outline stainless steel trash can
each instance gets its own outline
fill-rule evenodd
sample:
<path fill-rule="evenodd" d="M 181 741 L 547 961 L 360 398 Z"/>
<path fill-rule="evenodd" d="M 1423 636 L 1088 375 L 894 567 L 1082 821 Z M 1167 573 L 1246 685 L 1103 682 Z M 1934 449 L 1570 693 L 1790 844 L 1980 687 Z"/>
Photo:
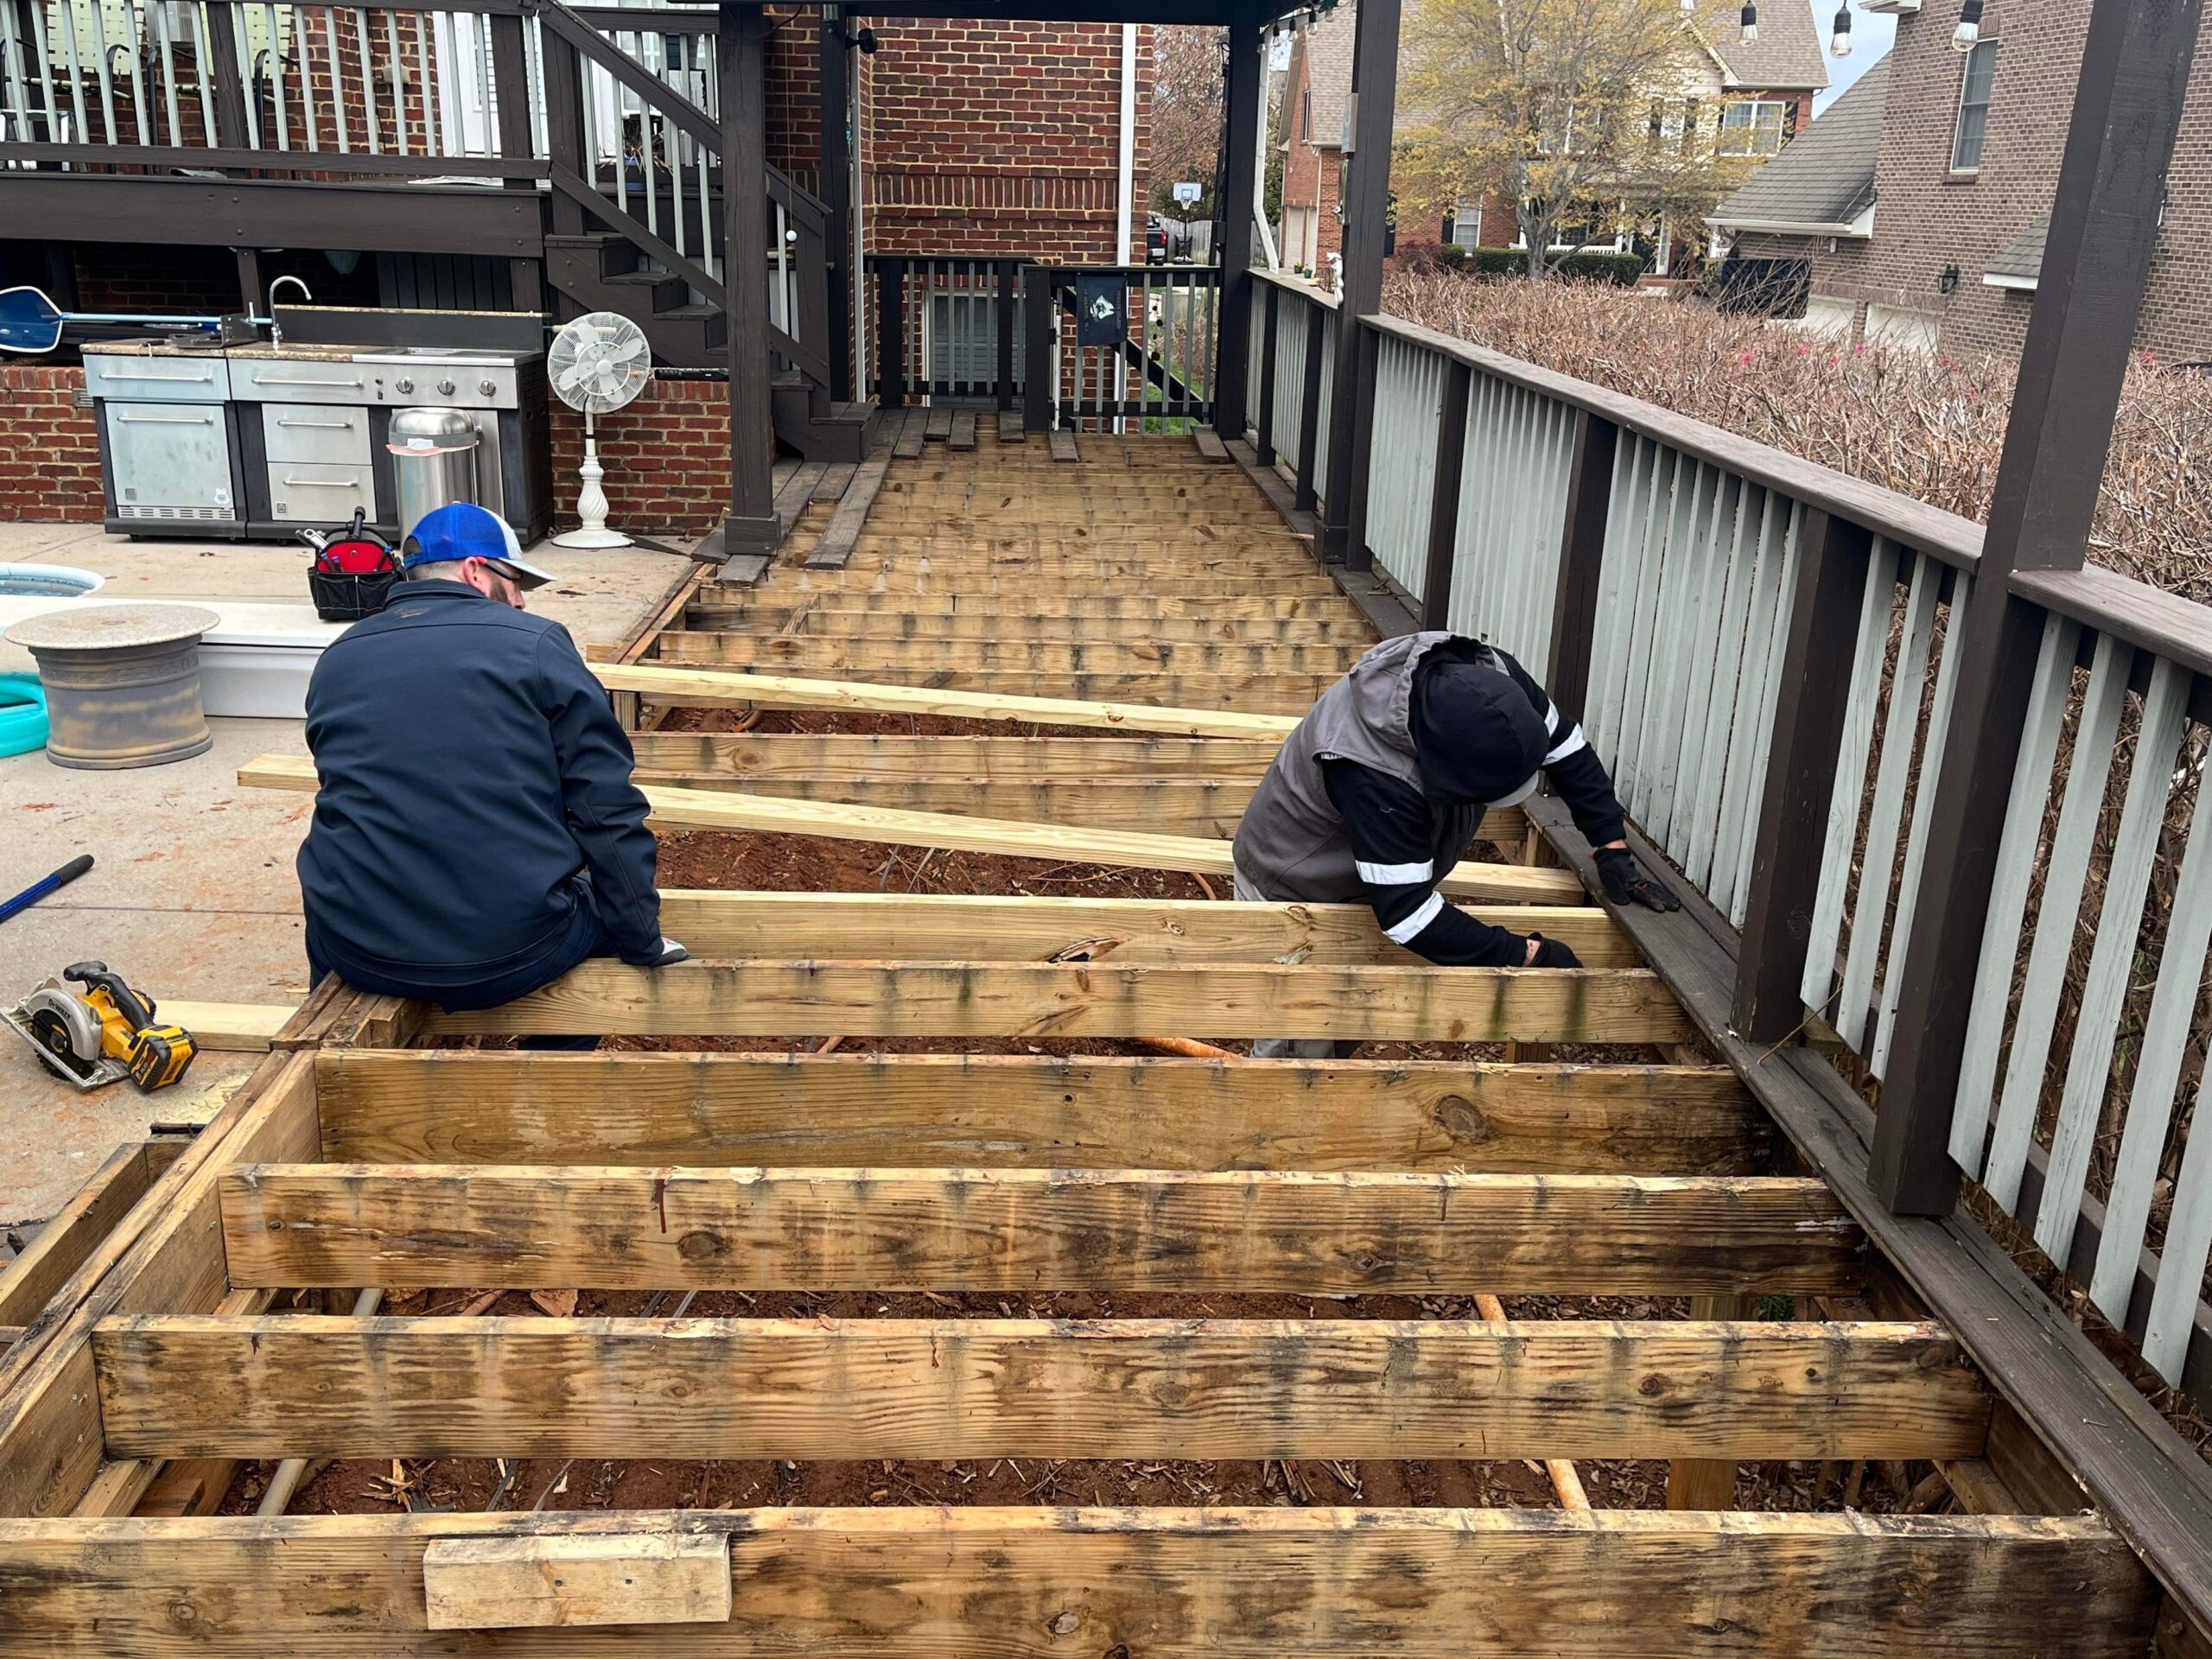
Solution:
<path fill-rule="evenodd" d="M 474 502 L 478 429 L 467 415 L 454 410 L 417 407 L 396 410 L 391 420 L 387 448 L 392 458 L 397 498 L 397 523 L 399 537 L 404 540 L 422 517 L 438 507 L 455 502 Z"/>

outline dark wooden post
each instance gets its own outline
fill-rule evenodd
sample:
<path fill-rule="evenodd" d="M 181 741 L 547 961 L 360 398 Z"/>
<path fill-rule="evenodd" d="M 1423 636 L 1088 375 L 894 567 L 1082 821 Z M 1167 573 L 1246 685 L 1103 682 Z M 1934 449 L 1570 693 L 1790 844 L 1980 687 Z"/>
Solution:
<path fill-rule="evenodd" d="M 1961 639 L 1952 717 L 1929 824 L 1923 873 L 1897 1001 L 1906 1017 L 1893 1040 L 1869 1171 L 1874 1191 L 1899 1214 L 1945 1215 L 1956 1201 L 1960 1172 L 1947 1154 L 1964 1039 L 2000 836 L 2040 638 L 2035 608 L 2003 594 L 2013 571 L 2074 570 L 2082 565 L 2126 364 L 2157 241 L 2162 201 L 2200 24 L 2201 0 L 2095 0 L 1972 604 Z"/>
<path fill-rule="evenodd" d="M 773 503 L 773 433 L 770 362 L 764 48 L 769 28 L 760 5 L 723 0 L 719 10 L 718 58 L 725 212 L 725 269 L 731 446 L 731 497 L 724 524 L 724 551 L 729 555 L 772 552 L 780 543 L 780 524 Z"/>
<path fill-rule="evenodd" d="M 1325 436 L 1319 429 L 1320 396 L 1325 364 L 1324 334 L 1328 313 L 1324 306 L 1306 300 L 1309 308 L 1302 373 L 1302 389 L 1299 459 L 1296 470 L 1294 505 L 1299 511 L 1313 512 L 1318 505 L 1316 485 L 1319 445 Z"/>
<path fill-rule="evenodd" d="M 1272 282 L 1264 285 L 1263 318 L 1260 372 L 1259 404 L 1256 415 L 1255 444 L 1258 461 L 1262 466 L 1274 467 L 1277 458 L 1274 437 L 1275 400 L 1275 379 L 1281 289 Z"/>
<path fill-rule="evenodd" d="M 900 408 L 906 404 L 906 321 L 905 314 L 906 260 L 899 256 L 881 256 L 876 264 L 877 303 L 878 399 L 880 408 Z"/>
<path fill-rule="evenodd" d="M 1265 73 L 1265 32 L 1248 25 L 1229 29 L 1224 105 L 1223 181 L 1220 206 L 1224 233 L 1219 255 L 1221 288 L 1213 376 L 1214 428 L 1224 439 L 1243 439 L 1248 426 L 1247 391 L 1254 283 L 1250 274 L 1258 133 Z"/>
<path fill-rule="evenodd" d="M 1856 616 L 1866 588 L 1872 538 L 1868 530 L 1811 508 L 1801 530 L 1799 564 L 1783 653 L 1737 978 L 1732 1025 L 1751 1042 L 1776 1043 L 1796 1028 L 1802 1016 L 1800 991 L 1842 734 L 1845 698 L 1857 642 Z"/>
<path fill-rule="evenodd" d="M 200 65 L 201 74 L 213 76 L 216 107 L 217 142 L 223 148 L 246 149 L 252 146 L 252 131 L 247 118 L 247 93 L 240 57 L 236 14 L 227 0 L 213 0 L 206 13 L 208 21 L 207 56 L 213 60 Z M 147 112 L 141 109 L 140 118 L 144 120 Z M 80 143 L 90 135 L 79 135 Z"/>
<path fill-rule="evenodd" d="M 1400 16 L 1400 0 L 1363 0 L 1357 13 L 1352 87 L 1347 104 L 1344 168 L 1341 304 L 1328 445 L 1330 491 L 1321 537 L 1323 557 L 1363 569 L 1370 561 L 1364 538 L 1365 477 L 1373 425 L 1375 340 L 1359 327 L 1358 318 L 1379 310 L 1388 214 Z"/>
<path fill-rule="evenodd" d="M 494 13 L 489 20 L 499 154 L 503 159 L 530 160 L 535 158 L 531 116 L 533 97 L 529 83 L 525 23 L 518 8 L 512 14 Z M 536 191 L 537 181 L 527 175 L 503 181 L 506 188 Z"/>
<path fill-rule="evenodd" d="M 1026 339 L 1024 377 L 1024 429 L 1027 432 L 1046 432 L 1053 428 L 1058 389 L 1052 346 L 1055 301 L 1052 269 L 1042 264 L 1026 268 L 1024 303 Z"/>
<path fill-rule="evenodd" d="M 828 352 L 831 372 L 830 397 L 836 401 L 850 401 L 855 395 L 856 361 L 855 353 L 854 316 L 857 291 L 853 245 L 852 204 L 851 56 L 841 16 L 821 18 L 818 35 L 819 194 L 825 205 L 829 222 L 826 246 L 829 290 Z"/>
<path fill-rule="evenodd" d="M 1447 365 L 1434 466 L 1427 550 L 1419 622 L 1425 631 L 1446 627 L 1455 557 L 1472 371 L 1467 364 L 1454 360 Z"/>
<path fill-rule="evenodd" d="M 1577 411 L 1545 683 L 1556 705 L 1577 721 L 1585 715 L 1594 639 L 1597 599 L 1607 529 L 1619 429 L 1614 423 L 1582 410 Z"/>
<path fill-rule="evenodd" d="M 998 262 L 995 314 L 996 329 L 996 404 L 1002 416 L 1012 411 L 1015 405 L 1014 351 L 1015 334 L 1014 320 L 1017 306 L 1019 261 L 1008 259 Z"/>
<path fill-rule="evenodd" d="M 547 26 L 541 30 L 541 61 L 549 162 L 554 168 L 581 177 L 587 172 L 581 86 L 581 55 L 573 41 L 556 29 Z M 549 195 L 550 227 L 556 235 L 581 235 L 587 230 L 582 206 L 556 182 Z"/>
<path fill-rule="evenodd" d="M 251 246 L 242 246 L 232 249 L 237 265 L 243 311 L 249 315 L 261 315 L 264 302 L 265 284 L 263 279 L 257 249 Z"/>

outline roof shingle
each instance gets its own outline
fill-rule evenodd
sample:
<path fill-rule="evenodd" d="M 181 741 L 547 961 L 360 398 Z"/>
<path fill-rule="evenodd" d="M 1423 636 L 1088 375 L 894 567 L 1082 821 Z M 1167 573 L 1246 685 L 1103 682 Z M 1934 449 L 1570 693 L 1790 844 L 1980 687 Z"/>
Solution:
<path fill-rule="evenodd" d="M 1890 64 L 1886 55 L 1872 67 L 1824 112 L 1768 161 L 1709 217 L 1723 228 L 1749 224 L 1811 227 L 1848 226 L 1874 203 L 1876 168 Z"/>

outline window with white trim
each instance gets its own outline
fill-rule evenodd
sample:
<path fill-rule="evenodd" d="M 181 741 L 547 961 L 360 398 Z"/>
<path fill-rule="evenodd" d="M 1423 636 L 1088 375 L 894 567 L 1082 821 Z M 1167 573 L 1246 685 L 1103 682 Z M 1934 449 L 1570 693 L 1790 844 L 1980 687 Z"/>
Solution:
<path fill-rule="evenodd" d="M 1950 168 L 1955 172 L 1978 172 L 1981 163 L 1999 41 L 1986 40 L 1976 42 L 1967 55 L 1962 74 L 1961 89 Z"/>
<path fill-rule="evenodd" d="M 1471 251 L 1481 245 L 1483 212 L 1480 201 L 1471 202 L 1463 200 L 1458 204 L 1452 218 L 1451 234 L 1448 239 L 1452 245 Z"/>
<path fill-rule="evenodd" d="M 1783 146 L 1788 105 L 1780 100 L 1749 99 L 1731 101 L 1722 107 L 1716 150 L 1723 157 L 1769 156 L 1777 154 Z"/>

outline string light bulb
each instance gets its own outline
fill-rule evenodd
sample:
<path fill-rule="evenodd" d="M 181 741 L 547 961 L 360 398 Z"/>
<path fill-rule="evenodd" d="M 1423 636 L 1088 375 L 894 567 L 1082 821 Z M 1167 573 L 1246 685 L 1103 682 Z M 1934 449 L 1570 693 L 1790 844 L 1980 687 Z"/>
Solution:
<path fill-rule="evenodd" d="M 1680 0 L 1680 10 L 1685 14 L 1694 14 L 1697 9 L 1698 0 Z"/>
<path fill-rule="evenodd" d="M 1962 54 L 1971 52 L 1980 38 L 1980 25 L 1983 10 L 1983 0 L 1963 0 L 1960 18 L 1952 37 L 1953 48 Z"/>
<path fill-rule="evenodd" d="M 1757 6 L 1754 0 L 1746 0 L 1740 12 L 1741 40 L 1745 44 L 1756 43 L 1759 37 Z M 1967 3 L 1978 10 L 1980 0 L 1967 0 Z"/>
<path fill-rule="evenodd" d="M 1847 58 L 1852 49 L 1852 22 L 1848 0 L 1844 0 L 1835 15 L 1833 23 L 1829 50 L 1831 56 L 1839 59 Z"/>

